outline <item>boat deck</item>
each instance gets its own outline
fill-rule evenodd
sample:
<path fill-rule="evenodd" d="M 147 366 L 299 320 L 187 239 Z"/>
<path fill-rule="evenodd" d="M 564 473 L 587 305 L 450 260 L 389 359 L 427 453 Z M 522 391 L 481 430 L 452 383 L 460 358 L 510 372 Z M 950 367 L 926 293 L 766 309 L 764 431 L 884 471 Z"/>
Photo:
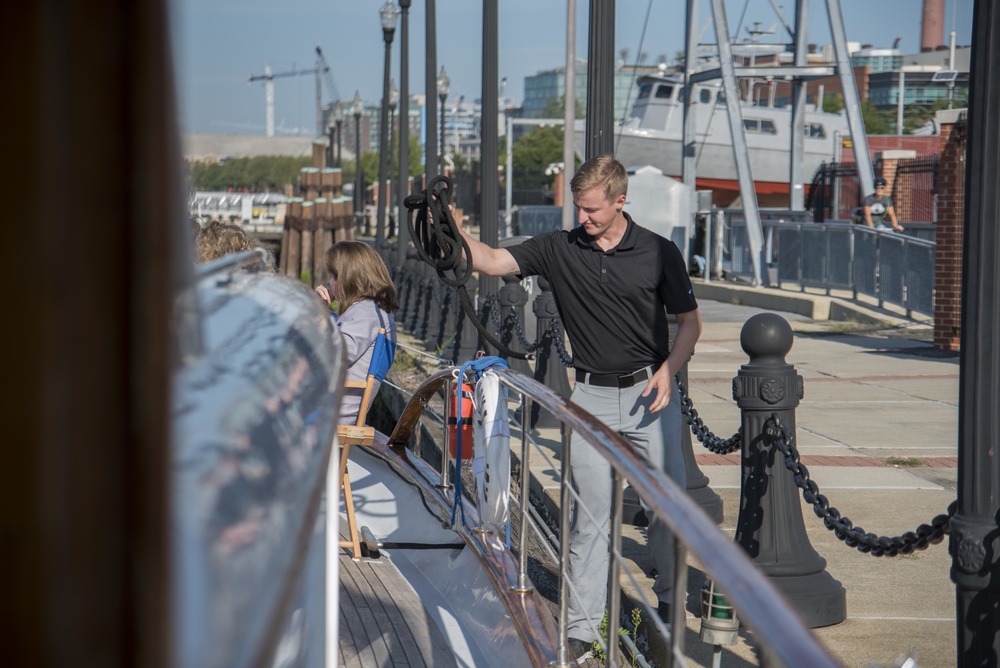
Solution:
<path fill-rule="evenodd" d="M 384 554 L 380 559 L 355 561 L 345 554 L 340 554 L 340 597 L 338 665 L 350 668 L 379 668 L 387 666 L 457 666 L 457 662 L 444 637 L 433 620 L 429 618 L 415 592 Z"/>

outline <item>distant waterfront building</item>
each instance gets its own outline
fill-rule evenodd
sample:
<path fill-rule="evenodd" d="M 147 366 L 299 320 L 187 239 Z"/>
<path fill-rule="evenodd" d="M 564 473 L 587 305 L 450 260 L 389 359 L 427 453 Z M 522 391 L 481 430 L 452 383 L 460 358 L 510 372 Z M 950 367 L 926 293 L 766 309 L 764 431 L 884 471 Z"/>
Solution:
<path fill-rule="evenodd" d="M 566 87 L 566 78 L 565 67 L 544 71 L 525 78 L 524 89 L 523 116 L 527 118 L 540 118 L 545 116 L 546 107 L 551 103 L 558 103 L 564 98 Z M 626 65 L 619 62 L 614 79 L 614 117 L 616 122 L 626 118 L 639 90 L 635 84 L 638 77 L 664 70 L 666 66 Z M 580 106 L 585 108 L 587 92 L 587 71 L 585 66 L 578 66 L 575 71 L 575 96 Z"/>
<path fill-rule="evenodd" d="M 894 48 L 874 48 L 866 46 L 850 54 L 853 67 L 869 66 L 872 73 L 898 70 L 902 67 L 904 55 L 901 50 Z"/>

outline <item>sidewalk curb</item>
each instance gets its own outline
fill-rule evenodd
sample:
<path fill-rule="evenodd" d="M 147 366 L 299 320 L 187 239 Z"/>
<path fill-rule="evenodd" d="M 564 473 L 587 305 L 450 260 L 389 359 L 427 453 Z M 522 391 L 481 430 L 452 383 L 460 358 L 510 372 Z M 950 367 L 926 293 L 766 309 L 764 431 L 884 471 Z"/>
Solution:
<path fill-rule="evenodd" d="M 799 314 L 820 321 L 832 320 L 898 327 L 910 326 L 920 321 L 865 306 L 851 300 L 837 297 L 770 288 L 746 286 L 723 281 L 706 282 L 695 280 L 692 284 L 697 299 L 749 306 L 775 311 Z"/>

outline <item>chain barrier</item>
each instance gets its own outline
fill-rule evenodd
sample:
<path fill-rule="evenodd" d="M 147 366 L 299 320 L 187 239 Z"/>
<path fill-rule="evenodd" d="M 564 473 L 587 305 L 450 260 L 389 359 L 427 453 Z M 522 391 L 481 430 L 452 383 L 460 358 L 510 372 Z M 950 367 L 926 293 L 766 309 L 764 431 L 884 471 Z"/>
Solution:
<path fill-rule="evenodd" d="M 574 361 L 565 348 L 563 330 L 558 320 L 553 319 L 550 324 L 547 332 L 551 337 L 555 345 L 556 351 L 562 364 L 568 368 L 573 368 Z"/>
<path fill-rule="evenodd" d="M 704 447 L 715 454 L 725 455 L 739 450 L 742 445 L 742 425 L 735 434 L 726 439 L 717 436 L 710 431 L 699 416 L 689 395 L 686 385 L 677 376 L 676 381 L 680 392 L 681 404 L 681 411 L 691 429 L 692 433 Z"/>
<path fill-rule="evenodd" d="M 495 295 L 490 295 L 485 302 L 485 307 L 490 315 L 491 322 L 498 333 L 503 333 L 505 324 L 512 323 L 519 342 L 527 353 L 535 352 L 538 348 L 538 344 L 529 342 L 526 337 L 519 318 L 516 311 L 512 311 L 505 317 L 504 322 L 501 322 L 499 300 Z"/>
<path fill-rule="evenodd" d="M 913 532 L 906 532 L 902 536 L 892 537 L 878 536 L 854 525 L 850 519 L 842 516 L 836 508 L 830 506 L 827 497 L 820 493 L 817 484 L 810 479 L 806 466 L 802 464 L 794 440 L 794 436 L 786 426 L 782 424 L 775 413 L 764 424 L 765 432 L 783 456 L 785 467 L 793 474 L 796 486 L 800 488 L 804 499 L 813 506 L 814 511 L 823 521 L 824 525 L 849 546 L 857 548 L 861 553 L 870 553 L 875 556 L 893 556 L 909 554 L 916 550 L 926 549 L 929 545 L 939 543 L 950 531 L 950 521 L 957 511 L 957 499 L 949 505 L 947 513 L 934 517 L 930 525 L 922 524 Z"/>

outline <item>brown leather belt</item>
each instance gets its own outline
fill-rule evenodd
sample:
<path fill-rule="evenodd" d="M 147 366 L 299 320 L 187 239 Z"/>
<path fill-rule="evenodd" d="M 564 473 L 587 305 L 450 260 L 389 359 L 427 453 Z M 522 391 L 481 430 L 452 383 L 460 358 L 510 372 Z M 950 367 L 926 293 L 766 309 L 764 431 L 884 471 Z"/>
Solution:
<path fill-rule="evenodd" d="M 631 387 L 650 378 L 649 367 L 646 367 L 632 373 L 624 375 L 605 375 L 589 373 L 579 370 L 576 371 L 576 381 L 599 387 L 613 387 L 621 389 Z"/>

